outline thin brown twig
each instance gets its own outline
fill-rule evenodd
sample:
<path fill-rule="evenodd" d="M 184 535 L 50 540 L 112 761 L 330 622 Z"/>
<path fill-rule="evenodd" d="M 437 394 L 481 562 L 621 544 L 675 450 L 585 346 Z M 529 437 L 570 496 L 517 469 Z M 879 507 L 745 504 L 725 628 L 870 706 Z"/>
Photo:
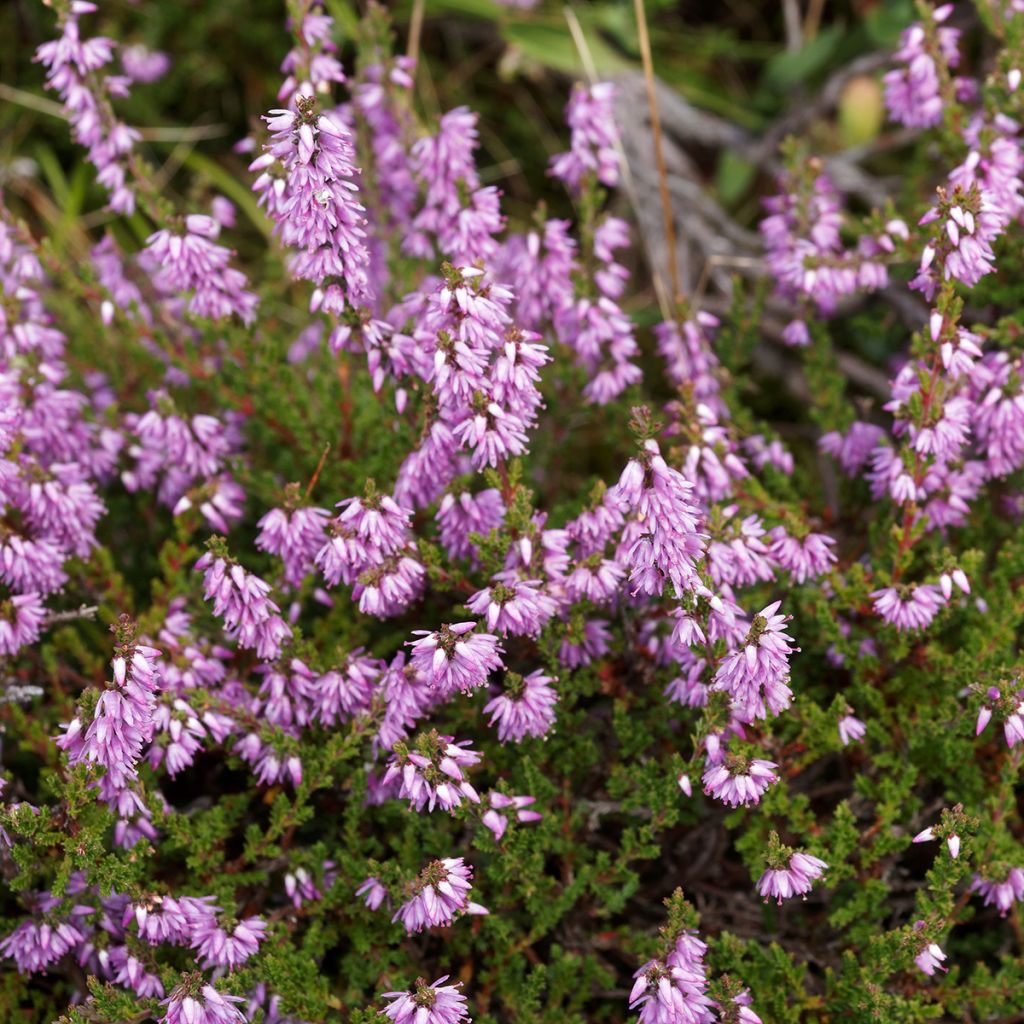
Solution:
<path fill-rule="evenodd" d="M 317 465 L 307 486 L 304 497 L 308 500 L 317 481 L 322 471 L 327 456 L 331 447 L 330 442 L 326 442 Z"/>
<path fill-rule="evenodd" d="M 418 59 L 424 16 L 425 0 L 414 0 L 410 21 L 407 45 L 407 56 L 414 61 Z"/>
<path fill-rule="evenodd" d="M 660 118 L 657 100 L 652 56 L 644 0 L 634 0 L 639 42 L 644 72 L 658 175 L 668 255 L 669 273 L 673 303 L 678 306 L 682 299 L 682 293 L 679 277 L 676 238 L 664 152 Z"/>

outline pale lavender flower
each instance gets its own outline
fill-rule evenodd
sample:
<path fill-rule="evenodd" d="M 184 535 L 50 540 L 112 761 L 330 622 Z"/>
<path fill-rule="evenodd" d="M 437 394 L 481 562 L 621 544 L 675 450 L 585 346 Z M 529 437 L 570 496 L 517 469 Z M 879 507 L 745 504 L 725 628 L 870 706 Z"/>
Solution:
<path fill-rule="evenodd" d="M 943 109 L 940 76 L 932 53 L 927 45 L 925 27 L 920 23 L 916 23 L 902 33 L 899 47 L 894 56 L 903 66 L 891 70 L 884 76 L 886 105 L 891 118 L 908 127 L 928 128 L 941 122 Z M 942 25 L 952 12 L 953 4 L 946 4 L 934 10 L 935 34 L 941 57 L 949 67 L 956 67 L 959 61 L 959 29 Z"/>
<path fill-rule="evenodd" d="M 15 655 L 21 648 L 34 643 L 40 637 L 46 614 L 38 593 L 14 594 L 5 600 L 0 600 L 0 655 L 7 656 Z"/>
<path fill-rule="evenodd" d="M 503 522 L 506 508 L 497 489 L 489 488 L 475 495 L 465 491 L 457 494 L 447 493 L 442 500 L 436 517 L 441 541 L 450 557 L 457 560 L 475 558 L 475 549 L 469 535 L 475 532 L 485 537 Z"/>
<path fill-rule="evenodd" d="M 292 636 L 292 631 L 280 616 L 278 606 L 269 598 L 270 586 L 260 578 L 247 572 L 239 565 L 209 551 L 197 561 L 195 568 L 204 571 L 204 595 L 206 600 L 213 599 L 213 613 L 223 619 L 228 634 L 235 638 L 240 647 L 255 649 L 260 658 L 274 659 L 280 654 L 282 647 Z"/>
<path fill-rule="evenodd" d="M 370 875 L 356 890 L 356 896 L 362 896 L 365 904 L 370 910 L 377 910 L 388 898 L 387 890 L 376 877 Z"/>
<path fill-rule="evenodd" d="M 866 725 L 851 713 L 846 715 L 840 719 L 838 726 L 839 736 L 843 746 L 847 746 L 851 743 L 857 743 L 861 741 L 866 733 Z"/>
<path fill-rule="evenodd" d="M 801 540 L 787 533 L 784 527 L 778 526 L 769 531 L 771 557 L 792 576 L 794 582 L 800 584 L 825 574 L 837 560 L 832 550 L 836 542 L 825 534 L 806 533 Z"/>
<path fill-rule="evenodd" d="M 372 298 L 368 277 L 369 257 L 365 240 L 365 212 L 357 197 L 355 153 L 350 129 L 329 115 L 318 113 L 316 99 L 304 93 L 296 97 L 296 110 L 275 110 L 265 117 L 272 139 L 249 169 L 260 173 L 252 187 L 276 224 L 276 231 L 286 245 L 297 250 L 289 263 L 293 275 L 316 283 L 313 306 L 341 316 L 347 307 L 365 306 Z"/>
<path fill-rule="evenodd" d="M 170 59 L 166 53 L 159 51 L 153 51 L 140 44 L 122 47 L 120 51 L 120 60 L 125 73 L 132 81 L 145 84 L 152 83 L 165 75 L 170 68 L 171 64 Z"/>
<path fill-rule="evenodd" d="M 699 531 L 699 509 L 691 503 L 692 485 L 677 471 L 666 465 L 656 441 L 645 442 L 642 458 L 629 461 L 615 489 L 620 507 L 634 513 L 643 532 L 630 548 L 628 561 L 633 567 L 630 577 L 635 593 L 661 594 L 666 580 L 670 581 L 679 597 L 700 585 L 694 561 L 704 552 L 703 536 Z"/>
<path fill-rule="evenodd" d="M 922 940 L 919 951 L 915 957 L 915 964 L 926 975 L 933 976 L 936 970 L 947 971 L 941 964 L 947 957 L 937 943 Z M 924 929 L 926 925 L 925 921 L 919 920 L 913 924 L 913 929 L 918 932 Z"/>
<path fill-rule="evenodd" d="M 635 982 L 629 996 L 630 1009 L 638 1010 L 638 1024 L 712 1024 L 716 1017 L 713 1011 L 715 1004 L 707 993 L 707 971 L 703 958 L 707 947 L 693 932 L 683 932 L 676 940 L 675 946 L 665 959 L 650 960 L 635 973 Z"/>
<path fill-rule="evenodd" d="M 792 638 L 784 631 L 788 616 L 777 614 L 781 602 L 774 602 L 756 615 L 740 649 L 726 656 L 719 665 L 714 676 L 714 688 L 724 690 L 734 698 L 736 712 L 742 712 L 743 720 L 748 721 L 779 713 L 789 705 L 793 696 L 788 684 L 790 678 L 788 656 L 799 649 L 791 645 Z"/>
<path fill-rule="evenodd" d="M 220 231 L 220 224 L 210 216 L 194 214 L 185 217 L 183 233 L 161 229 L 149 236 L 141 258 L 144 264 L 155 267 L 154 283 L 161 289 L 172 294 L 192 292 L 187 309 L 198 316 L 220 319 L 234 314 L 248 324 L 254 321 L 259 297 L 246 290 L 247 280 L 244 273 L 228 265 L 233 252 L 215 243 Z"/>

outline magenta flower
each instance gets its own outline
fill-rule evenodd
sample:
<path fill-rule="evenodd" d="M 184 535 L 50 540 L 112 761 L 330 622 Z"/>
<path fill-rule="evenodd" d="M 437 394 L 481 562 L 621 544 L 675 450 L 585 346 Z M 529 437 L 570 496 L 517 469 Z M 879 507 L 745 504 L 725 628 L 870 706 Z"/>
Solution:
<path fill-rule="evenodd" d="M 461 983 L 449 986 L 444 984 L 448 979 L 447 974 L 427 985 L 423 979 L 418 979 L 415 988 L 408 992 L 388 992 L 383 994 L 383 998 L 390 1001 L 383 1011 L 395 1024 L 470 1024 L 471 1019 L 467 1010 L 465 997 L 458 991 Z"/>
<path fill-rule="evenodd" d="M 558 699 L 557 693 L 551 685 L 555 680 L 538 669 L 524 678 L 513 673 L 507 673 L 504 692 L 490 701 L 484 708 L 484 713 L 491 715 L 490 726 L 497 725 L 499 741 L 504 743 L 511 739 L 520 743 L 525 736 L 542 737 L 547 734 L 555 720 L 554 706 Z"/>

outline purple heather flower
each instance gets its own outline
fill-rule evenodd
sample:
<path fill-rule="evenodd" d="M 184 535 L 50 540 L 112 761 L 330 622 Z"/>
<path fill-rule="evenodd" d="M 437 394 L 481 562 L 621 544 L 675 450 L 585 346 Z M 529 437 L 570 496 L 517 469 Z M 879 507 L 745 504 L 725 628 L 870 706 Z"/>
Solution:
<path fill-rule="evenodd" d="M 167 54 L 160 51 L 152 51 L 140 44 L 120 48 L 120 60 L 125 73 L 133 82 L 148 84 L 153 82 L 164 76 L 170 68 L 171 64 L 170 59 Z"/>
<path fill-rule="evenodd" d="M 491 530 L 501 525 L 505 514 L 505 507 L 499 491 L 491 488 L 474 495 L 464 491 L 458 494 L 447 493 L 442 500 L 436 517 L 441 541 L 452 560 L 475 559 L 475 549 L 470 538 L 471 533 L 476 532 L 486 537 Z"/>
<path fill-rule="evenodd" d="M 919 951 L 915 957 L 915 964 L 926 975 L 933 976 L 936 970 L 946 971 L 948 969 L 943 967 L 941 962 L 948 958 L 936 942 L 923 942 Z M 924 920 L 917 920 L 913 926 L 916 931 L 922 930 L 925 926 Z"/>
<path fill-rule="evenodd" d="M 979 893 L 983 898 L 985 906 L 995 905 L 1001 916 L 1006 917 L 1014 902 L 1024 902 L 1024 869 L 1015 867 L 1008 870 L 1003 881 L 997 881 L 985 878 L 978 874 L 973 875 L 970 891 Z"/>
<path fill-rule="evenodd" d="M 584 622 L 582 636 L 578 638 L 567 636 L 560 645 L 558 655 L 559 661 L 571 670 L 590 664 L 607 653 L 611 645 L 611 635 L 608 621 L 603 619 L 589 619 Z"/>
<path fill-rule="evenodd" d="M 699 510 L 690 500 L 692 485 L 677 471 L 666 465 L 656 441 L 645 442 L 642 460 L 630 460 L 615 489 L 620 506 L 634 513 L 643 533 L 632 545 L 627 560 L 633 567 L 630 577 L 635 593 L 661 594 L 666 580 L 671 581 L 679 598 L 699 585 L 695 562 L 704 551 L 703 535 L 699 531 Z"/>
<path fill-rule="evenodd" d="M 673 949 L 664 960 L 650 960 L 633 975 L 636 979 L 629 998 L 630 1009 L 638 1010 L 638 1024 L 711 1024 L 716 1019 L 713 1009 L 715 1004 L 707 994 L 707 970 L 703 960 L 707 946 L 693 933 L 683 932 L 678 938 Z"/>
<path fill-rule="evenodd" d="M 356 890 L 356 895 L 363 897 L 365 905 L 371 910 L 377 910 L 388 898 L 387 888 L 374 876 L 369 876 Z"/>
<path fill-rule="evenodd" d="M 404 743 L 396 744 L 381 785 L 386 786 L 397 781 L 399 798 L 407 799 L 417 811 L 433 811 L 435 805 L 452 814 L 464 799 L 472 803 L 479 803 L 479 796 L 466 778 L 463 769 L 477 764 L 482 756 L 469 748 L 469 741 L 453 742 L 451 736 L 444 736 L 432 731 L 419 735 L 411 749 Z"/>
<path fill-rule="evenodd" d="M 310 507 L 290 509 L 273 508 L 258 521 L 259 532 L 255 542 L 257 549 L 279 556 L 284 564 L 284 581 L 293 587 L 299 587 L 308 573 L 312 570 L 317 553 L 324 544 L 326 527 L 329 514 L 325 509 Z"/>
<path fill-rule="evenodd" d="M 313 306 L 340 316 L 349 307 L 365 306 L 372 298 L 368 277 L 369 255 L 366 246 L 364 207 L 357 201 L 355 154 L 351 131 L 332 116 L 317 113 L 317 100 L 304 93 L 296 97 L 296 110 L 274 110 L 264 117 L 272 136 L 263 154 L 252 163 L 250 170 L 260 172 L 252 187 L 276 224 L 276 231 L 286 245 L 297 250 L 290 260 L 290 270 L 296 277 L 308 279 L 318 286 L 313 298 Z"/>
<path fill-rule="evenodd" d="M 819 443 L 822 450 L 835 458 L 848 476 L 855 476 L 865 464 L 885 433 L 880 427 L 860 421 L 855 421 L 845 434 L 831 432 L 822 436 Z"/>
<path fill-rule="evenodd" d="M 254 320 L 259 297 L 246 290 L 247 280 L 242 272 L 229 266 L 232 251 L 214 243 L 220 232 L 220 224 L 210 216 L 194 214 L 186 217 L 184 223 L 185 232 L 180 234 L 167 229 L 161 229 L 151 235 L 140 258 L 144 265 L 154 267 L 154 284 L 170 294 L 192 292 L 187 309 L 198 316 L 218 319 L 235 314 L 247 324 Z"/>
<path fill-rule="evenodd" d="M 500 842 L 507 829 L 510 814 L 520 823 L 539 821 L 542 816 L 540 812 L 527 809 L 536 801 L 533 796 L 508 796 L 495 790 L 490 793 L 486 801 L 491 807 L 483 815 L 481 821 L 493 834 L 496 842 Z"/>
<path fill-rule="evenodd" d="M 488 914 L 487 909 L 467 899 L 471 888 L 472 868 L 464 862 L 463 858 L 447 858 L 430 863 L 408 887 L 411 897 L 399 907 L 392 919 L 403 924 L 410 935 L 426 928 L 449 926 L 457 915 L 464 913 L 475 915 Z"/>
<path fill-rule="evenodd" d="M 802 895 L 806 900 L 806 893 L 810 891 L 814 881 L 820 877 L 827 868 L 827 864 L 818 858 L 798 851 L 791 853 L 786 866 L 771 867 L 763 873 L 758 883 L 758 890 L 766 902 L 774 896 L 780 906 L 784 899 L 796 895 Z M 780 858 L 778 862 L 781 866 L 785 862 Z"/>
<path fill-rule="evenodd" d="M 702 778 L 705 793 L 732 807 L 759 802 L 761 794 L 772 784 L 779 780 L 774 770 L 779 767 L 772 762 L 740 755 L 727 754 L 723 761 L 708 766 Z"/>
<path fill-rule="evenodd" d="M 209 917 L 193 929 L 191 940 L 192 947 L 203 960 L 203 968 L 221 967 L 233 970 L 256 953 L 265 937 L 266 925 L 260 917 L 251 917 L 223 926 L 213 917 Z"/>
<path fill-rule="evenodd" d="M 318 719 L 325 725 L 332 726 L 368 710 L 385 668 L 383 661 L 365 655 L 362 648 L 356 648 L 340 665 L 325 672 L 315 683 L 315 699 Z"/>
<path fill-rule="evenodd" d="M 164 943 L 184 945 L 189 943 L 194 932 L 215 923 L 215 915 L 221 910 L 213 904 L 213 897 L 163 897 L 155 895 L 124 906 L 122 924 L 126 926 L 134 921 L 140 938 L 155 946 Z"/>
<path fill-rule="evenodd" d="M 781 602 L 775 602 L 765 608 L 755 617 L 741 649 L 727 655 L 719 665 L 714 678 L 714 688 L 726 691 L 733 697 L 737 711 L 748 721 L 779 713 L 789 706 L 793 695 L 789 687 L 789 654 L 799 650 L 791 645 L 792 638 L 784 632 L 787 616 L 776 614 Z"/>
<path fill-rule="evenodd" d="M 789 535 L 783 527 L 777 526 L 769 532 L 771 557 L 792 576 L 795 583 L 802 584 L 807 580 L 816 578 L 827 573 L 836 561 L 836 557 L 831 549 L 835 544 L 834 539 L 822 534 L 808 533 L 801 540 Z"/>
<path fill-rule="evenodd" d="M 945 602 L 939 588 L 929 584 L 910 584 L 880 589 L 872 592 L 875 611 L 899 630 L 925 629 L 930 624 Z"/>
<path fill-rule="evenodd" d="M 305 903 L 321 899 L 321 893 L 314 883 L 312 878 L 307 870 L 301 866 L 291 871 L 287 872 L 284 877 L 284 884 L 285 892 L 295 908 L 299 908 Z"/>
<path fill-rule="evenodd" d="M 13 656 L 23 647 L 34 643 L 40 636 L 46 616 L 45 610 L 37 593 L 14 594 L 5 600 L 0 600 L 0 656 Z"/>
<path fill-rule="evenodd" d="M 866 725 L 852 714 L 848 714 L 840 719 L 838 726 L 839 736 L 843 746 L 847 746 L 851 743 L 856 743 L 861 741 L 866 733 Z"/>
<path fill-rule="evenodd" d="M 578 191 L 589 176 L 608 187 L 617 186 L 619 179 L 619 163 L 616 148 L 619 138 L 614 116 L 615 85 L 608 83 L 598 83 L 588 87 L 578 85 L 574 87 L 566 112 L 566 119 L 571 130 L 571 147 L 569 152 L 555 156 L 551 162 L 550 173 L 561 180 L 573 191 Z"/>
<path fill-rule="evenodd" d="M 407 642 L 412 649 L 410 664 L 445 695 L 458 691 L 467 692 L 486 684 L 489 673 L 502 666 L 497 636 L 475 632 L 476 622 L 463 622 L 443 626 L 437 631 L 417 630 L 413 633 L 421 639 Z"/>
<path fill-rule="evenodd" d="M 487 628 L 503 636 L 507 635 L 537 637 L 557 610 L 557 604 L 543 589 L 542 581 L 533 579 L 524 580 L 518 578 L 516 572 L 501 572 L 494 577 L 495 584 L 474 594 L 467 602 L 467 606 L 472 613 L 486 617 Z"/>
<path fill-rule="evenodd" d="M 422 596 L 426 581 L 426 569 L 411 553 L 387 556 L 379 565 L 372 565 L 361 572 L 353 589 L 353 599 L 357 600 L 359 609 L 362 613 L 382 618 L 398 615 Z"/>
<path fill-rule="evenodd" d="M 63 8 L 60 17 L 61 37 L 39 46 L 35 58 L 47 68 L 46 85 L 60 95 L 76 141 L 88 150 L 88 157 L 98 171 L 97 181 L 110 192 L 109 208 L 115 212 L 131 215 L 135 208 L 135 194 L 125 175 L 127 158 L 141 137 L 136 130 L 117 120 L 110 102 L 111 94 L 127 95 L 127 80 L 120 76 L 100 75 L 100 71 L 113 60 L 115 42 L 105 37 L 82 38 L 79 22 L 81 15 L 96 12 L 96 5 L 86 0 L 76 0 Z"/>
<path fill-rule="evenodd" d="M 445 974 L 428 985 L 422 978 L 418 980 L 414 989 L 408 992 L 388 992 L 383 994 L 383 998 L 390 1001 L 383 1011 L 395 1024 L 470 1024 L 471 1019 L 467 1010 L 465 997 L 458 991 L 461 983 L 449 986 L 444 984 L 449 978 Z"/>
<path fill-rule="evenodd" d="M 934 57 L 927 44 L 925 27 L 920 23 L 916 23 L 903 32 L 895 58 L 902 65 L 888 72 L 884 77 L 886 106 L 892 119 L 908 127 L 928 128 L 941 122 L 943 107 L 940 76 Z M 946 4 L 934 10 L 935 36 L 941 57 L 951 69 L 959 63 L 959 29 L 942 25 L 952 12 L 953 4 Z"/>
<path fill-rule="evenodd" d="M 282 646 L 292 637 L 292 631 L 280 616 L 278 606 L 268 597 L 271 587 L 260 578 L 247 572 L 239 565 L 209 551 L 197 561 L 195 568 L 204 571 L 204 595 L 207 600 L 214 599 L 213 611 L 216 616 L 223 618 L 226 629 L 242 648 L 254 648 L 259 657 L 266 660 L 276 658 L 281 652 Z"/>
<path fill-rule="evenodd" d="M 0 956 L 14 959 L 19 973 L 28 974 L 41 972 L 69 952 L 77 951 L 85 941 L 86 931 L 84 923 L 75 919 L 92 912 L 93 908 L 86 906 L 76 906 L 69 917 L 59 919 L 51 917 L 52 911 L 60 904 L 59 900 L 44 892 L 34 897 L 34 909 L 41 915 L 45 915 L 45 920 L 25 919 L 0 942 Z"/>
<path fill-rule="evenodd" d="M 525 736 L 544 737 L 549 731 L 555 719 L 554 705 L 559 697 L 551 684 L 554 680 L 539 669 L 524 678 L 510 672 L 506 678 L 504 692 L 490 701 L 484 708 L 484 713 L 492 715 L 489 723 L 492 727 L 497 723 L 499 742 L 504 743 L 511 739 L 519 743 Z"/>
<path fill-rule="evenodd" d="M 195 974 L 185 979 L 162 1004 L 167 1007 L 164 1015 L 160 1020 L 160 1024 L 246 1024 L 244 1015 L 234 1004 L 245 1003 L 243 998 L 219 993 L 212 985 L 203 983 L 201 976 Z"/>

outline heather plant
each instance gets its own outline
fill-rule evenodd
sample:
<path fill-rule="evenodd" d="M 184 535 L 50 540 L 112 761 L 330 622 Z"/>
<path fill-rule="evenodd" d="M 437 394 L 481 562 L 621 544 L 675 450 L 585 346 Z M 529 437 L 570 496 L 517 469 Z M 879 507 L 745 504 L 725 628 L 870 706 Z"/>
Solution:
<path fill-rule="evenodd" d="M 337 5 L 293 0 L 279 14 L 289 36 L 275 95 L 262 96 L 234 150 L 248 163 L 245 204 L 198 171 L 183 192 L 168 191 L 125 104 L 174 68 L 175 56 L 104 36 L 102 11 L 86 0 L 53 0 L 50 38 L 35 56 L 105 206 L 79 255 L 30 203 L 5 195 L 0 222 L 0 711 L 3 731 L 0 819 L 0 1020 L 104 1024 L 438 1024 L 638 1020 L 642 1024 L 1017 1020 L 1024 1006 L 1024 829 L 1020 817 L 1024 676 L 1019 647 L 1024 618 L 1024 321 L 1021 317 L 1024 17 L 1015 4 L 979 4 L 976 23 L 921 3 L 883 77 L 887 111 L 913 155 L 899 202 L 869 210 L 846 200 L 804 136 L 785 141 L 759 224 L 764 254 L 761 284 L 733 283 L 727 315 L 716 316 L 667 269 L 630 258 L 635 232 L 616 197 L 626 179 L 611 81 L 575 84 L 549 180 L 573 218 L 553 216 L 541 195 L 531 218 L 513 220 L 478 165 L 481 124 L 466 106 L 434 113 L 417 93 L 416 61 L 396 51 L 383 8 L 336 23 Z M 810 398 L 785 435 L 759 412 L 766 387 L 754 366 L 768 297 L 787 311 L 782 339 L 800 359 Z M 869 404 L 841 369 L 850 331 L 869 331 L 888 346 L 886 401 Z M 668 272 L 670 286 L 653 322 L 644 277 Z"/>

